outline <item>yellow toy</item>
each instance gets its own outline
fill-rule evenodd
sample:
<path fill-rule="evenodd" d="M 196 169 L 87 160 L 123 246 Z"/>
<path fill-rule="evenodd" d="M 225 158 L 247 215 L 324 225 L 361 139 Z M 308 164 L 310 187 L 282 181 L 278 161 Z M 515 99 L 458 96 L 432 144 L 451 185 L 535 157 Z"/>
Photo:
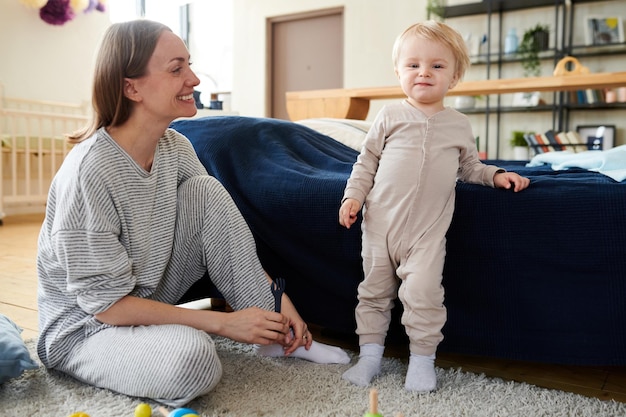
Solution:
<path fill-rule="evenodd" d="M 151 417 L 152 413 L 152 409 L 149 405 L 145 403 L 140 403 L 135 409 L 134 413 L 134 417 Z"/>

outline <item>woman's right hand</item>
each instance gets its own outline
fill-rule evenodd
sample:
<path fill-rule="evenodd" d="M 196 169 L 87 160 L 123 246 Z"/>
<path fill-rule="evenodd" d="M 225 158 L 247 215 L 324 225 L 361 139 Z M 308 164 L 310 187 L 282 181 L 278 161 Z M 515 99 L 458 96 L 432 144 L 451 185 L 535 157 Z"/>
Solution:
<path fill-rule="evenodd" d="M 264 310 L 257 307 L 252 307 L 246 309 L 225 313 L 221 319 L 222 324 L 217 334 L 231 339 L 243 343 L 264 345 L 275 344 L 285 345 L 285 338 L 290 334 L 290 327 L 288 318 L 282 314 L 271 311 Z"/>

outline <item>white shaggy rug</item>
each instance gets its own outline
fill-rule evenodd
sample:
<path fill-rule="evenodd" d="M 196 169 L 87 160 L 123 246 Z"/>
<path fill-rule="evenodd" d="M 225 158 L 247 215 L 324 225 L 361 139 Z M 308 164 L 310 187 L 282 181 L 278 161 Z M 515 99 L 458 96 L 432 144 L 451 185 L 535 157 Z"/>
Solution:
<path fill-rule="evenodd" d="M 340 379 L 341 375 L 350 365 L 318 365 L 292 358 L 262 358 L 255 355 L 250 346 L 237 343 L 218 337 L 216 341 L 223 363 L 224 377 L 214 391 L 189 403 L 188 407 L 197 411 L 204 417 L 286 416 L 290 417 L 363 416 L 369 409 L 369 388 L 356 387 Z M 382 374 L 371 385 L 378 390 L 378 413 L 387 417 L 405 416 L 451 417 L 476 416 L 584 416 L 593 417 L 626 416 L 626 403 L 593 399 L 582 396 L 455 370 L 438 369 L 438 391 L 428 394 L 417 394 L 406 392 L 403 386 L 407 363 L 400 359 L 384 358 Z M 72 413 L 83 411 L 91 417 L 133 417 L 135 408 L 142 400 L 87 386 L 56 372 L 48 372 L 42 367 L 0 385 L 0 415 L 10 417 L 37 416 L 69 417 Z M 149 402 L 155 411 L 152 416 L 160 416 L 156 410 L 160 404 Z M 28 344 L 34 358 L 33 341 Z"/>

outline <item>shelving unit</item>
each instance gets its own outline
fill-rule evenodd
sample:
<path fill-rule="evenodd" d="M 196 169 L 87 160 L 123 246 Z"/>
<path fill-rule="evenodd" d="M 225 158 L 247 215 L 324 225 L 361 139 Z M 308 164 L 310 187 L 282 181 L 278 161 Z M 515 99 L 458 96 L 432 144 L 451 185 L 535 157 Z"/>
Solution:
<path fill-rule="evenodd" d="M 586 57 L 607 56 L 615 54 L 626 54 L 626 43 L 597 46 L 574 44 L 574 30 L 584 30 L 584 28 L 576 28 L 575 21 L 576 6 L 585 3 L 599 2 L 599 0 L 570 0 L 568 5 L 565 0 L 485 0 L 480 2 L 444 7 L 443 19 L 454 25 L 454 18 L 485 15 L 487 44 L 484 53 L 471 56 L 473 67 L 484 67 L 484 78 L 488 80 L 503 78 L 503 67 L 520 63 L 520 57 L 516 55 L 505 55 L 501 47 L 505 34 L 504 15 L 511 13 L 538 8 L 552 8 L 553 44 L 550 49 L 540 53 L 540 60 L 551 61 L 555 64 L 565 56 Z M 571 112 L 583 110 L 620 110 L 626 107 L 623 103 L 603 103 L 585 104 L 573 103 L 566 92 L 555 89 L 548 104 L 531 107 L 515 107 L 504 104 L 500 93 L 494 97 L 487 96 L 485 106 L 475 109 L 461 110 L 467 114 L 484 117 L 484 150 L 489 151 L 491 129 L 495 127 L 497 138 L 505 134 L 501 128 L 503 115 L 519 113 L 517 114 L 534 113 L 551 114 L 552 126 L 545 126 L 546 131 L 549 127 L 555 131 L 570 130 Z M 489 152 L 491 157 L 501 157 L 500 140 L 495 140 L 495 152 Z"/>
<path fill-rule="evenodd" d="M 584 44 L 576 43 L 574 37 L 574 30 L 570 30 L 568 34 L 568 40 L 564 47 L 564 54 L 577 57 L 578 59 L 587 58 L 596 58 L 620 55 L 626 58 L 626 43 L 621 43 L 591 46 Z M 610 111 L 626 109 L 626 103 L 608 103 L 604 102 L 587 104 L 572 103 L 567 97 L 560 98 L 564 104 L 561 117 L 564 126 L 570 126 L 571 113 L 578 111 L 599 111 L 606 110 Z M 571 0 L 571 9 L 568 18 L 568 27 L 572 28 L 576 27 L 575 21 L 577 5 L 582 5 L 597 2 L 600 0 Z M 616 16 L 624 17 L 619 11 Z"/>
<path fill-rule="evenodd" d="M 505 54 L 502 47 L 506 30 L 504 20 L 506 14 L 530 9 L 552 7 L 554 15 L 551 25 L 555 30 L 554 48 L 540 52 L 540 60 L 552 60 L 554 64 L 564 56 L 563 39 L 565 39 L 565 0 L 529 0 L 525 1 L 501 0 L 486 0 L 479 2 L 445 7 L 443 18 L 448 22 L 454 25 L 454 18 L 470 16 L 483 15 L 486 21 L 486 34 L 487 42 L 484 53 L 471 56 L 473 67 L 484 66 L 484 79 L 503 79 L 503 68 L 507 65 L 519 65 L 522 60 L 518 54 Z M 491 128 L 495 128 L 495 137 L 499 138 L 501 134 L 501 128 L 503 115 L 517 113 L 521 115 L 528 113 L 536 113 L 551 114 L 552 122 L 552 128 L 559 124 L 561 111 L 560 106 L 548 104 L 531 107 L 517 107 L 505 105 L 502 100 L 502 96 L 499 94 L 494 97 L 487 95 L 484 107 L 470 110 L 461 109 L 464 113 L 484 117 L 484 136 L 481 141 L 483 150 L 491 156 L 500 157 L 500 140 L 490 141 L 492 134 Z M 552 96 L 552 103 L 559 104 L 560 93 L 554 92 Z M 495 144 L 495 151 L 491 149 Z"/>
<path fill-rule="evenodd" d="M 448 6 L 444 8 L 444 18 L 449 18 L 472 15 L 483 14 L 491 12 L 505 12 L 547 6 L 555 5 L 555 0 L 537 0 L 509 1 L 497 0 L 491 1 L 487 0 L 481 2 L 456 5 L 452 6 Z M 556 0 L 557 3 L 563 3 L 562 1 Z"/>
<path fill-rule="evenodd" d="M 399 86 L 387 87 L 356 88 L 346 89 L 329 89 L 287 92 L 287 107 L 291 120 L 320 117 L 346 118 L 364 120 L 368 115 L 370 100 L 392 99 L 406 97 Z M 491 94 L 504 94 L 518 92 L 545 91 L 571 91 L 585 88 L 602 89 L 626 85 L 626 72 L 615 72 L 613 73 L 598 73 L 575 75 L 525 78 L 464 81 L 448 93 L 448 96 L 476 95 Z"/>
<path fill-rule="evenodd" d="M 626 74 L 621 66 L 614 72 L 605 70 L 582 75 L 552 76 L 532 77 L 503 77 L 503 67 L 509 69 L 520 62 L 519 56 L 506 55 L 498 48 L 481 55 L 472 57 L 473 67 L 484 67 L 487 77 L 480 76 L 478 80 L 464 80 L 449 92 L 448 96 L 471 95 L 482 95 L 487 97 L 486 106 L 462 111 L 474 118 L 487 118 L 485 125 L 487 133 L 490 126 L 489 120 L 495 120 L 496 133 L 490 149 L 488 136 L 481 136 L 481 151 L 489 151 L 489 158 L 502 158 L 500 145 L 508 142 L 507 134 L 514 130 L 528 130 L 517 128 L 511 121 L 517 114 L 522 118 L 527 115 L 532 119 L 531 123 L 537 125 L 536 132 L 551 129 L 555 131 L 576 130 L 570 123 L 574 113 L 578 124 L 591 124 L 586 118 L 589 114 L 604 115 L 603 110 L 614 112 L 626 112 L 626 103 L 606 103 L 584 104 L 572 103 L 567 100 L 568 91 L 614 88 L 626 86 Z M 487 15 L 487 29 L 491 30 L 491 17 L 495 15 L 500 22 L 497 28 L 499 47 L 503 29 L 502 18 L 503 14 L 539 7 L 555 7 L 554 20 L 560 33 L 553 41 L 553 47 L 539 56 L 545 62 L 553 61 L 552 69 L 561 58 L 567 56 L 582 57 L 611 56 L 615 54 L 626 56 L 626 44 L 590 46 L 575 42 L 570 28 L 575 25 L 574 7 L 586 3 L 601 3 L 597 0 L 570 0 L 570 5 L 563 0 L 545 0 L 507 1 L 486 0 L 482 2 L 447 7 L 444 15 L 452 24 L 455 17 Z M 403 94 L 399 86 L 385 87 L 287 92 L 287 109 L 292 120 L 314 117 L 330 117 L 364 119 L 368 116 L 370 100 L 403 98 Z M 534 91 L 551 92 L 552 100 L 548 104 L 531 107 L 515 107 L 502 104 L 501 95 Z M 621 7 L 626 18 L 626 8 L 621 0 L 602 0 L 603 4 L 613 2 Z M 505 125 L 510 129 L 504 132 L 500 125 Z M 620 125 L 613 120 L 609 120 L 610 125 Z M 540 123 L 535 120 L 541 118 L 545 119 Z M 615 119 L 623 120 L 623 115 Z M 617 132 L 616 139 L 621 135 Z"/>

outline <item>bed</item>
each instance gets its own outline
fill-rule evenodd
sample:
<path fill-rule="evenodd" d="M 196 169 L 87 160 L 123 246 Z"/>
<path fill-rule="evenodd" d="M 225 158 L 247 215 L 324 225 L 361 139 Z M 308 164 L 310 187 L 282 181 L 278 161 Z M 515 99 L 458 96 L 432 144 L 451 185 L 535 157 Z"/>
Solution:
<path fill-rule="evenodd" d="M 19 214 L 31 212 L 43 211 L 51 180 L 69 149 L 64 134 L 74 131 L 83 126 L 88 120 L 87 106 L 80 104 L 6 97 L 0 84 L 0 174 L 0 225 L 6 214 Z"/>
<path fill-rule="evenodd" d="M 574 168 L 555 172 L 550 166 L 528 167 L 517 161 L 488 161 L 531 178 L 531 187 L 520 194 L 458 182 L 455 214 L 447 238 L 447 257 L 444 273 L 448 318 L 440 351 L 518 360 L 577 365 L 626 365 L 626 181 L 618 182 L 598 172 Z M 286 278 L 288 292 L 306 320 L 338 334 L 353 335 L 357 285 L 362 280 L 359 224 L 347 231 L 338 225 L 337 214 L 343 189 L 357 155 L 358 144 L 367 129 L 367 122 L 331 119 L 303 120 L 297 123 L 273 119 L 228 116 L 177 121 L 172 126 L 190 139 L 207 171 L 221 181 L 233 197 L 255 235 L 261 261 L 270 274 Z M 395 319 L 388 338 L 403 338 L 403 330 Z M 393 315 L 398 318 L 401 307 L 397 304 Z"/>

